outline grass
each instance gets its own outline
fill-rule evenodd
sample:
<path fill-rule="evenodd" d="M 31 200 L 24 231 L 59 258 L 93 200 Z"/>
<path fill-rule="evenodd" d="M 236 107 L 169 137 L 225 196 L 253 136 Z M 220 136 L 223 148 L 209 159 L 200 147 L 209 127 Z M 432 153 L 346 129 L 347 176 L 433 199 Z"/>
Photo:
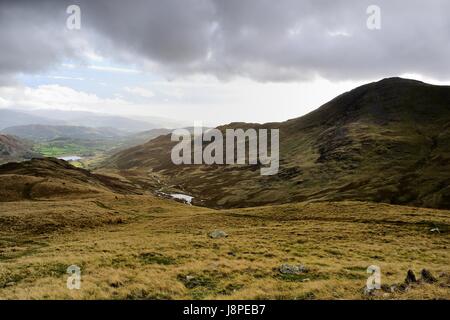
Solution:
<path fill-rule="evenodd" d="M 112 196 L 102 195 L 97 198 L 65 201 L 12 202 L 0 203 L 0 219 L 10 221 L 0 227 L 0 280 L 0 298 L 9 299 L 267 299 L 450 299 L 449 278 L 441 273 L 450 271 L 448 266 L 450 241 L 448 231 L 449 212 L 445 211 L 359 202 L 306 203 L 227 210 L 216 210 L 185 205 L 176 202 L 149 196 Z M 362 291 L 368 275 L 365 270 L 372 264 L 380 266 L 383 284 L 392 285 L 402 283 L 409 268 L 418 274 L 422 268 L 427 268 L 439 279 L 439 283 L 418 285 L 405 292 L 386 293 L 378 297 L 366 297 Z M 82 285 L 81 290 L 66 289 L 67 267 L 74 264 L 81 267 Z M 283 263 L 303 264 L 310 270 L 306 273 L 297 275 L 282 275 L 278 269 Z M 222 239 L 209 239 L 207 233 L 215 229 L 225 230 L 230 236 Z M 429 225 L 440 225 L 444 231 L 438 234 L 429 232 Z M 57 224 L 58 228 L 48 227 L 52 222 Z M 111 223 L 120 217 L 122 223 Z"/>
<path fill-rule="evenodd" d="M 81 145 L 73 143 L 61 144 L 59 143 L 56 145 L 51 142 L 45 142 L 47 143 L 42 143 L 35 146 L 35 151 L 47 157 L 58 157 L 70 155 L 89 155 L 93 152 L 91 149 Z"/>

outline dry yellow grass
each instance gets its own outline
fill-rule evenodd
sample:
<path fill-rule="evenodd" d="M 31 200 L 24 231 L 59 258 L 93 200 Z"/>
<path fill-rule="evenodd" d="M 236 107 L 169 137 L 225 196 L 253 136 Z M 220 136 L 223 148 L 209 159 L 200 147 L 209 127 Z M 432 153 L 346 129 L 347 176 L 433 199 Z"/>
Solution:
<path fill-rule="evenodd" d="M 260 299 L 450 299 L 449 277 L 449 211 L 435 210 L 358 202 L 320 203 L 305 203 L 230 210 L 215 210 L 190 206 L 150 196 L 127 196 L 103 195 L 96 198 L 65 201 L 29 201 L 0 203 L 0 299 Z M 368 275 L 365 271 L 369 265 L 380 265 L 383 284 L 402 283 L 409 268 L 417 272 L 426 267 L 437 277 L 443 272 L 437 284 L 419 284 L 404 292 L 386 293 L 370 298 L 362 293 Z M 74 264 L 82 268 L 81 290 L 66 289 L 67 267 Z M 283 276 L 278 269 L 282 263 L 305 264 L 310 270 L 307 274 L 299 276 Z M 225 230 L 230 237 L 219 239 L 209 239 L 207 233 L 215 229 Z M 429 229 L 437 226 L 441 233 L 431 233 Z"/>

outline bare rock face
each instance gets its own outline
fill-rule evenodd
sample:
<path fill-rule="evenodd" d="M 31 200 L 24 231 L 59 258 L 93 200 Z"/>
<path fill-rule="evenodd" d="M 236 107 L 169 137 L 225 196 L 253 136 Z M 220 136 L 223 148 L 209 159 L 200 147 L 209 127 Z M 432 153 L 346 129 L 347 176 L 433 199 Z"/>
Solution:
<path fill-rule="evenodd" d="M 417 281 L 417 279 L 414 272 L 412 270 L 408 270 L 407 275 L 405 279 L 405 283 L 407 284 L 416 283 Z"/>
<path fill-rule="evenodd" d="M 221 230 L 215 230 L 211 232 L 210 231 L 209 236 L 210 238 L 215 239 L 228 237 L 228 234 L 225 232 Z"/>
<path fill-rule="evenodd" d="M 427 283 L 432 283 L 437 282 L 437 279 L 432 275 L 430 271 L 426 269 L 422 269 L 421 273 L 422 281 L 426 282 Z"/>

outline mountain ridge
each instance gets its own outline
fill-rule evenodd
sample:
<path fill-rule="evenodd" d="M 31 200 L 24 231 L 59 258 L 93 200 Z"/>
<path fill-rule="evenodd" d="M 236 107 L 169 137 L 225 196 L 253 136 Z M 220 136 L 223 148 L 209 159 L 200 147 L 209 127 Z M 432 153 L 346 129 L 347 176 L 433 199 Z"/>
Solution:
<path fill-rule="evenodd" d="M 338 96 L 307 115 L 279 123 L 251 124 L 255 128 L 280 128 L 280 170 L 278 175 L 269 177 L 258 176 L 258 166 L 174 166 L 170 160 L 170 151 L 175 143 L 170 141 L 170 135 L 159 137 L 145 144 L 118 153 L 106 161 L 104 167 L 113 169 L 134 171 L 133 176 L 141 176 L 144 181 L 149 170 L 167 183 L 163 187 L 175 187 L 196 197 L 199 203 L 215 207 L 231 207 L 286 203 L 294 201 L 328 201 L 351 200 L 370 201 L 440 208 L 450 208 L 450 169 L 450 87 L 432 85 L 413 80 L 398 78 L 389 78 L 361 86 Z M 219 128 L 249 127 L 249 124 L 233 123 Z"/>

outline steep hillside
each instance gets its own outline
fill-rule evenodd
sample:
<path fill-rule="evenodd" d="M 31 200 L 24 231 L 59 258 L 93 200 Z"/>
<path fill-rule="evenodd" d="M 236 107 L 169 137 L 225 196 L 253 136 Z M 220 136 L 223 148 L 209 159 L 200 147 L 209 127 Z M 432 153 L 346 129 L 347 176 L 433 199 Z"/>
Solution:
<path fill-rule="evenodd" d="M 30 159 L 34 157 L 39 157 L 40 155 L 32 150 L 32 144 L 26 141 L 19 139 L 16 137 L 8 135 L 0 135 L 0 164 L 12 161 L 19 161 L 27 159 Z"/>
<path fill-rule="evenodd" d="M 170 129 L 166 129 L 163 128 L 159 129 L 154 129 L 141 132 L 131 135 L 125 139 L 126 144 L 133 146 L 145 143 L 162 135 L 166 135 L 172 132 L 172 130 Z"/>
<path fill-rule="evenodd" d="M 450 87 L 431 85 L 416 81 L 397 78 L 391 78 L 362 86 L 339 96 L 308 115 L 281 123 L 271 123 L 262 125 L 235 123 L 220 128 L 280 128 L 280 169 L 278 175 L 261 177 L 258 165 L 227 166 L 223 165 L 206 166 L 202 165 L 178 166 L 171 163 L 170 153 L 174 143 L 170 141 L 170 135 L 157 138 L 145 144 L 121 152 L 111 157 L 104 166 L 111 169 L 127 170 L 144 183 L 156 175 L 165 183 L 161 187 L 173 187 L 195 196 L 194 202 L 219 207 L 232 207 L 303 201 L 330 201 L 348 199 L 441 208 L 450 208 Z"/>
<path fill-rule="evenodd" d="M 53 158 L 44 158 L 18 163 L 11 162 L 0 166 L 0 202 L 24 200 L 32 200 L 58 198 L 68 199 L 89 197 L 94 195 L 118 193 L 123 194 L 136 194 L 140 193 L 138 188 L 123 180 L 103 175 L 90 173 L 89 171 L 77 168 L 64 161 Z"/>

